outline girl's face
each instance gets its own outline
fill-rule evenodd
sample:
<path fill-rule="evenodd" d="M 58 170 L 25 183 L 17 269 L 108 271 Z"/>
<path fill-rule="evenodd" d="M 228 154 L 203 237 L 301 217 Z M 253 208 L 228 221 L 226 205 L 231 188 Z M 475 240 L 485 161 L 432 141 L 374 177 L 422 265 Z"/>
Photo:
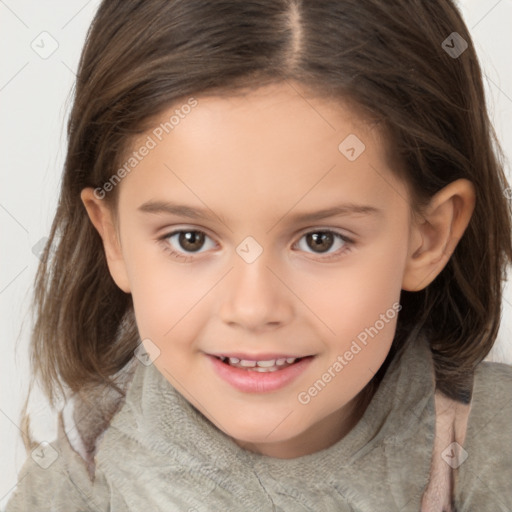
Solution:
<path fill-rule="evenodd" d="M 385 146 L 376 128 L 368 127 L 353 111 L 333 102 L 307 96 L 301 88 L 285 84 L 267 86 L 242 98 L 199 97 L 164 113 L 155 128 L 141 136 L 132 149 L 138 153 L 119 184 L 119 251 L 106 240 L 107 257 L 113 278 L 122 289 L 132 294 L 139 334 L 160 373 L 214 424 L 246 449 L 276 457 L 292 458 L 326 448 L 344 436 L 365 412 L 356 408 L 356 398 L 385 360 L 394 336 L 398 316 L 400 292 L 408 273 L 408 258 L 422 244 L 410 222 L 407 190 L 386 165 Z M 101 191 L 96 190 L 96 202 L 102 210 Z M 220 360 L 231 355 L 235 367 Z M 256 362 L 261 371 L 248 368 Z"/>

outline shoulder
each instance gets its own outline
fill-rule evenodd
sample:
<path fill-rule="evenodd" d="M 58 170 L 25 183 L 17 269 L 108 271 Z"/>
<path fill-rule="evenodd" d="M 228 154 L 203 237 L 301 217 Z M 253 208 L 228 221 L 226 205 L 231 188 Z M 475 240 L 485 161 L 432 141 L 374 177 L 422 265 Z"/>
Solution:
<path fill-rule="evenodd" d="M 475 371 L 470 415 L 468 422 L 468 438 L 471 434 L 471 441 L 477 438 L 481 441 L 485 438 L 492 438 L 496 436 L 500 439 L 505 439 L 512 436 L 510 428 L 512 424 L 512 365 L 493 362 L 481 362 Z"/>
<path fill-rule="evenodd" d="M 18 482 L 7 504 L 5 512 L 25 512 L 29 510 L 36 510 L 40 512 L 51 511 L 81 512 L 91 510 L 99 512 L 109 510 L 107 487 L 100 473 L 91 479 L 84 461 L 80 455 L 74 451 L 67 438 L 60 414 L 57 438 L 50 442 L 43 442 L 29 455 L 18 473 Z"/>
<path fill-rule="evenodd" d="M 465 441 L 461 458 L 461 463 L 458 469 L 459 512 L 475 510 L 511 511 L 512 507 L 512 492 L 510 486 L 512 479 L 512 365 L 493 362 L 481 362 L 475 371 L 473 391 Z"/>
<path fill-rule="evenodd" d="M 475 371 L 475 377 L 474 392 L 487 393 L 495 388 L 505 392 L 510 392 L 512 383 L 512 365 L 504 363 L 484 361 L 479 364 Z M 507 398 L 507 396 L 503 397 L 500 393 L 492 393 L 498 398 Z M 510 394 L 508 396 L 510 401 Z"/>

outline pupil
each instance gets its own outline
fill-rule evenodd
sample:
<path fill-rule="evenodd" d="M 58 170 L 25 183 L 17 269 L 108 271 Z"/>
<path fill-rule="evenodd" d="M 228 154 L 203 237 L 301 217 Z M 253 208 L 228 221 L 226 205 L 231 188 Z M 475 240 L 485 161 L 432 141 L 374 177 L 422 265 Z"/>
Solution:
<path fill-rule="evenodd" d="M 181 232 L 179 236 L 179 242 L 182 247 L 187 250 L 191 251 L 195 251 L 199 250 L 204 242 L 204 234 L 196 231 L 191 231 L 187 232 Z M 193 245 L 199 243 L 199 248 Z"/>
<path fill-rule="evenodd" d="M 308 234 L 308 244 L 311 240 L 313 243 L 311 248 L 316 250 L 317 248 L 327 250 L 332 246 L 333 240 L 333 234 L 326 232 L 321 232 L 320 236 L 317 236 L 320 234 L 316 233 Z M 322 252 L 324 251 L 319 251 Z"/>

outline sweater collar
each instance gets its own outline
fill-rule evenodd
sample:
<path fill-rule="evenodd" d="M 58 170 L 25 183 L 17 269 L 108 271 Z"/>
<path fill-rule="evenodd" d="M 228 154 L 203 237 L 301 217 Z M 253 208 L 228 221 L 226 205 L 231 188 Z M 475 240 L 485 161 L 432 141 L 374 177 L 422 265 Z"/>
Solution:
<path fill-rule="evenodd" d="M 135 446 L 142 446 L 146 454 L 158 455 L 163 464 L 178 465 L 182 464 L 192 469 L 210 467 L 226 472 L 242 482 L 245 475 L 257 476 L 259 486 L 301 493 L 308 487 L 326 486 L 342 494 L 353 503 L 368 503 L 368 487 L 372 489 L 372 503 L 379 504 L 390 503 L 402 510 L 412 499 L 418 504 L 428 482 L 435 427 L 435 375 L 431 351 L 425 336 L 413 331 L 406 340 L 403 348 L 390 363 L 380 385 L 360 420 L 346 436 L 327 449 L 293 459 L 279 459 L 250 452 L 240 447 L 188 402 L 167 380 L 154 365 L 137 364 L 123 406 L 112 422 L 113 430 L 135 442 Z M 107 460 L 111 435 L 107 430 L 102 459 L 104 468 L 114 470 L 113 462 Z M 258 493 L 258 489 L 247 486 L 247 493 Z M 301 500 L 308 500 L 306 492 Z"/>

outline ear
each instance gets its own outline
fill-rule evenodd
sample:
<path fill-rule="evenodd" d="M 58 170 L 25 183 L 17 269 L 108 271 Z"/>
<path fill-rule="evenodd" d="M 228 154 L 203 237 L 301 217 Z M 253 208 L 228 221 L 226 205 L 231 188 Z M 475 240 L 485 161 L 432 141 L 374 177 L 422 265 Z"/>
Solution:
<path fill-rule="evenodd" d="M 414 221 L 411 230 L 409 252 L 402 283 L 402 289 L 409 291 L 418 291 L 429 285 L 445 267 L 470 221 L 475 205 L 475 190 L 472 182 L 466 179 L 459 179 L 449 184 L 433 196 L 421 221 Z"/>
<path fill-rule="evenodd" d="M 130 287 L 125 263 L 122 252 L 120 241 L 110 207 L 100 198 L 95 195 L 93 188 L 89 187 L 81 190 L 81 198 L 91 222 L 101 236 L 110 273 L 117 286 L 126 293 L 130 293 Z"/>

